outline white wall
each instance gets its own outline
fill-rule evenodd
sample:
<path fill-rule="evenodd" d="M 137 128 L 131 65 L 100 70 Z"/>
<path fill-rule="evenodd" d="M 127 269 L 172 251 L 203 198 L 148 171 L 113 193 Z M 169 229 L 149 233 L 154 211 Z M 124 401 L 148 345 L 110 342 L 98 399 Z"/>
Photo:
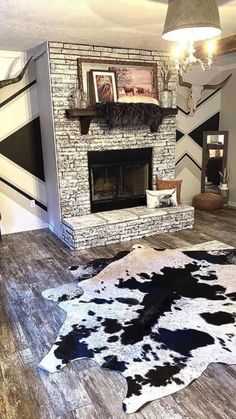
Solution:
<path fill-rule="evenodd" d="M 17 192 L 3 183 L 1 183 L 0 201 L 0 205 L 2 221 L 2 234 L 7 234 L 38 229 L 43 228 L 47 228 L 47 213 L 42 209 L 36 205 L 34 208 L 30 208 L 29 200 L 22 195 Z"/>
<path fill-rule="evenodd" d="M 49 73 L 48 44 L 44 43 L 30 51 L 36 58 L 35 62 L 36 64 L 36 72 L 38 91 L 39 107 L 43 152 L 45 176 L 47 196 L 48 218 L 49 228 L 59 236 L 61 228 L 60 223 L 61 218 L 59 201 L 59 197 L 57 177 L 57 165 L 56 160 L 54 132 L 52 113 L 51 93 L 51 89 Z"/>
<path fill-rule="evenodd" d="M 1 228 L 2 234 L 5 234 L 47 227 L 48 223 L 47 218 L 47 212 L 36 204 L 34 208 L 31 208 L 30 198 L 34 199 L 46 207 L 47 202 L 45 182 L 30 173 L 0 153 L 0 177 L 12 186 L 0 181 L 0 196 Z M 4 106 L 0 107 L 0 141 L 3 141 L 11 135 L 39 116 L 39 110 L 37 84 L 34 85 L 23 92 Z M 15 51 L 0 51 L 0 80 L 7 78 L 14 77 L 22 68 L 26 62 L 27 58 L 26 53 Z M 0 89 L 0 104 L 20 90 L 25 86 L 35 79 L 35 73 L 34 62 L 32 61 L 26 74 L 20 82 Z"/>
<path fill-rule="evenodd" d="M 229 131 L 228 157 L 228 164 L 230 168 L 230 178 L 229 182 L 230 194 L 229 200 L 231 205 L 236 206 L 236 113 L 235 109 L 236 107 L 235 103 L 236 93 L 236 54 L 235 57 L 235 63 L 230 65 L 223 73 L 226 77 L 229 73 L 233 73 L 231 78 L 223 90 L 222 95 L 221 117 L 220 120 L 220 129 L 223 130 Z"/>

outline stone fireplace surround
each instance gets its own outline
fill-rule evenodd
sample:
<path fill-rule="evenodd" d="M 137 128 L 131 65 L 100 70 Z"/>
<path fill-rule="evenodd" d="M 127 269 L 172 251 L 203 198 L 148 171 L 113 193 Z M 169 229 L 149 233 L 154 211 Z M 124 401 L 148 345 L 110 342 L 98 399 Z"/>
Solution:
<path fill-rule="evenodd" d="M 79 121 L 66 118 L 65 109 L 72 106 L 71 95 L 77 85 L 77 58 L 84 57 L 116 60 L 137 61 L 148 63 L 158 62 L 167 54 L 156 51 L 151 51 L 104 47 L 50 42 L 49 47 L 50 78 L 51 84 L 53 116 L 61 218 L 61 238 L 71 249 L 84 248 L 140 237 L 166 231 L 172 231 L 192 227 L 194 216 L 194 208 L 187 206 L 180 206 L 174 209 L 152 210 L 142 207 L 91 214 L 88 162 L 88 151 L 121 150 L 143 148 L 152 148 L 152 186 L 155 190 L 156 176 L 163 179 L 173 179 L 175 175 L 175 116 L 165 117 L 157 133 L 151 133 L 149 127 L 126 128 L 110 130 L 102 119 L 93 119 L 88 135 L 81 135 Z M 162 87 L 159 70 L 157 75 L 159 91 Z M 175 98 L 175 80 L 173 79 L 171 86 Z"/>

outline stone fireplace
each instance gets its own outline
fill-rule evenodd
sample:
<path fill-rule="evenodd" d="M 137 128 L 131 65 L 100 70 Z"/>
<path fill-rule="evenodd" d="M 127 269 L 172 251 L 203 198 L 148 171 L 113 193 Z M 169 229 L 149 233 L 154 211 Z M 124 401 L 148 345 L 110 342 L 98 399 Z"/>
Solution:
<path fill-rule="evenodd" d="M 104 120 L 95 117 L 91 122 L 88 135 L 81 135 L 80 124 L 79 120 L 66 118 L 65 109 L 73 106 L 71 97 L 77 83 L 77 61 L 78 57 L 84 57 L 114 60 L 138 61 L 148 63 L 159 63 L 166 54 L 155 51 L 136 50 L 50 42 L 49 47 L 50 79 L 51 84 L 53 116 L 61 219 L 61 239 L 72 249 L 90 247 L 149 235 L 165 231 L 171 231 L 191 227 L 193 223 L 193 207 L 180 206 L 174 211 L 148 210 L 145 206 L 145 189 L 155 189 L 156 177 L 164 179 L 173 179 L 175 175 L 175 138 L 176 128 L 174 115 L 164 117 L 163 121 L 157 133 L 151 133 L 148 126 L 109 129 Z M 158 69 L 157 78 L 159 91 L 163 87 Z M 175 99 L 175 79 L 173 79 L 171 86 Z"/>

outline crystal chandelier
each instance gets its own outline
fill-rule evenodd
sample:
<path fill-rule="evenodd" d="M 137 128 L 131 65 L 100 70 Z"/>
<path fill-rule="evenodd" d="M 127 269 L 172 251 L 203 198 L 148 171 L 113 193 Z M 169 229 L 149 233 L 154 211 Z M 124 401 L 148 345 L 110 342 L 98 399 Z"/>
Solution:
<path fill-rule="evenodd" d="M 191 68 L 195 64 L 200 64 L 203 71 L 207 70 L 212 66 L 214 53 L 214 44 L 211 40 L 207 46 L 207 53 L 205 58 L 201 59 L 197 58 L 195 54 L 196 50 L 195 49 L 194 42 L 213 38 L 219 35 L 221 31 L 219 12 L 216 0 L 169 0 L 168 8 L 163 32 L 162 37 L 166 40 L 178 42 L 178 45 L 174 53 L 175 65 L 176 69 L 181 75 Z"/>

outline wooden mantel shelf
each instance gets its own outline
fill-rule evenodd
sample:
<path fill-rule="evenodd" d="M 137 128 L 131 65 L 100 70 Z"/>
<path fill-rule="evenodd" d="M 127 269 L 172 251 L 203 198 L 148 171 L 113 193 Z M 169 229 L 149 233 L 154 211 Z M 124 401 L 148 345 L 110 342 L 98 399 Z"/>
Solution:
<path fill-rule="evenodd" d="M 66 117 L 69 118 L 77 118 L 80 120 L 81 126 L 81 134 L 84 135 L 88 134 L 90 124 L 93 118 L 98 117 L 98 115 L 97 111 L 93 108 L 88 107 L 88 108 L 81 109 L 77 108 L 66 109 Z M 172 115 L 176 115 L 178 113 L 178 109 L 176 108 L 162 108 L 164 116 L 164 117 Z"/>

